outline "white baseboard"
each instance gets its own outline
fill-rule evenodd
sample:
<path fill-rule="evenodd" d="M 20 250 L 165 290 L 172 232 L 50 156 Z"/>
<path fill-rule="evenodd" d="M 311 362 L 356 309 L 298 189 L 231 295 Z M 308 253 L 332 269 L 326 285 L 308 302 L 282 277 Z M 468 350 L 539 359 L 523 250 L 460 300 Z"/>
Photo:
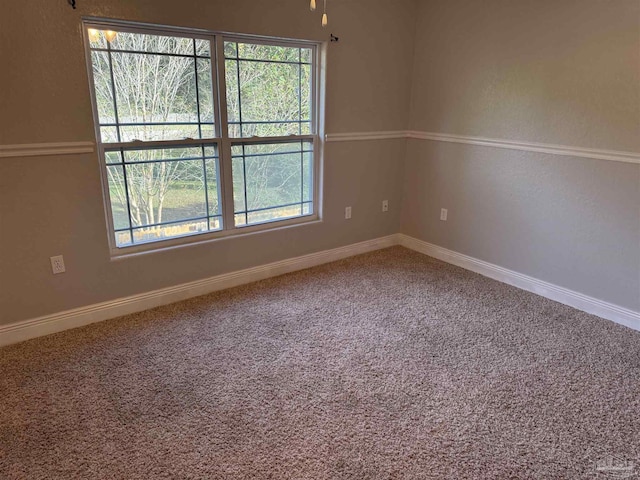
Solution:
<path fill-rule="evenodd" d="M 402 234 L 398 234 L 398 244 L 410 249 L 502 282 L 542 296 L 585 312 L 590 313 L 636 330 L 640 331 L 640 313 L 567 289 L 484 261 Z"/>
<path fill-rule="evenodd" d="M 141 311 L 217 291 L 308 268 L 364 253 L 392 246 L 397 244 L 397 234 L 375 239 L 272 263 L 216 276 L 205 279 L 92 305 L 2 326 L 0 326 L 0 346 L 7 345 L 50 334 Z"/>
<path fill-rule="evenodd" d="M 364 253 L 400 244 L 407 248 L 531 292 L 640 331 L 640 312 L 635 312 L 535 278 L 402 234 L 395 234 L 346 246 L 216 276 L 175 286 L 57 313 L 11 324 L 0 327 L 0 346 L 7 345 L 141 311 L 217 291 L 312 267 Z"/>

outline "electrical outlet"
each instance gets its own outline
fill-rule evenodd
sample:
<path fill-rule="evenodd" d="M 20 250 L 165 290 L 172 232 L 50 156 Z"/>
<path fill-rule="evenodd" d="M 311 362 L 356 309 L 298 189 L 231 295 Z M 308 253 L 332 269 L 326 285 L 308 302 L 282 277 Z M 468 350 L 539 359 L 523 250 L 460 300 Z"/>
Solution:
<path fill-rule="evenodd" d="M 63 257 L 64 256 L 61 255 L 57 256 L 50 257 L 50 260 L 53 274 L 58 274 L 63 273 L 66 271 Z"/>
<path fill-rule="evenodd" d="M 383 200 L 382 203 L 382 212 L 386 212 L 390 209 L 389 208 L 388 200 Z"/>
<path fill-rule="evenodd" d="M 352 208 L 353 207 L 349 206 L 345 208 L 345 219 L 351 219 L 352 215 Z"/>
<path fill-rule="evenodd" d="M 448 214 L 448 210 L 444 208 L 441 209 L 440 220 L 445 221 L 447 221 Z"/>

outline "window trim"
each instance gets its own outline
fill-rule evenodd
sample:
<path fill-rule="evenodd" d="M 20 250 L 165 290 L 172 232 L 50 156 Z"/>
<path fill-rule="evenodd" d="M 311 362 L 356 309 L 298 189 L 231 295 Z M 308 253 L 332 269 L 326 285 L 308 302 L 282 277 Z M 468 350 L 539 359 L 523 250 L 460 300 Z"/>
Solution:
<path fill-rule="evenodd" d="M 305 39 L 284 38 L 146 23 L 95 17 L 83 17 L 81 22 L 96 142 L 101 181 L 101 185 L 110 256 L 112 260 L 186 246 L 206 243 L 232 237 L 254 234 L 322 222 L 323 204 L 322 192 L 324 164 L 324 110 L 326 70 L 325 64 L 327 43 Z M 111 28 L 131 33 L 180 36 L 184 38 L 206 39 L 210 41 L 215 127 L 215 137 L 192 139 L 160 141 L 120 142 L 102 143 L 101 138 L 90 45 L 88 28 L 105 29 Z M 204 233 L 200 232 L 166 239 L 118 247 L 115 241 L 115 230 L 108 185 L 105 151 L 120 147 L 182 146 L 197 145 L 217 144 L 221 181 L 221 186 L 223 229 Z M 311 77 L 311 134 L 270 137 L 228 137 L 228 128 L 223 129 L 223 125 L 228 126 L 226 98 L 226 90 L 224 41 L 244 42 L 287 47 L 311 48 L 313 73 Z M 234 208 L 231 146 L 239 145 L 285 143 L 294 140 L 311 141 L 313 145 L 313 212 L 309 215 L 238 226 L 233 223 Z"/>

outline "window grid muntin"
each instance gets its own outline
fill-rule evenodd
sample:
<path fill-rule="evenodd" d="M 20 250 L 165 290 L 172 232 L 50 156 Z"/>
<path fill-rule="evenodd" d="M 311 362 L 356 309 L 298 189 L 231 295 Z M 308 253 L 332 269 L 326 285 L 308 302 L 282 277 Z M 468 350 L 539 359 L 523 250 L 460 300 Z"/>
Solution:
<path fill-rule="evenodd" d="M 166 221 L 130 227 L 132 228 L 126 228 L 114 229 L 115 232 L 123 232 L 131 230 L 139 230 L 148 228 L 152 228 L 160 226 L 165 226 L 175 224 L 192 222 L 201 220 L 202 221 L 206 221 L 207 219 L 218 218 L 222 218 L 221 213 L 216 215 L 202 216 L 191 217 L 177 220 Z"/>
<path fill-rule="evenodd" d="M 298 58 L 299 62 L 298 69 L 298 118 L 302 120 L 302 100 L 301 96 L 302 90 L 302 50 L 300 47 L 298 50 Z M 298 134 L 301 135 L 302 133 L 302 123 L 298 124 L 299 129 Z"/>
<path fill-rule="evenodd" d="M 251 209 L 246 212 L 242 210 L 234 215 L 239 216 L 245 216 L 245 221 L 246 223 L 248 214 L 288 207 L 293 206 L 300 207 L 300 213 L 298 213 L 288 216 L 277 217 L 277 220 L 269 219 L 256 221 L 252 221 L 249 223 L 240 224 L 237 228 L 241 228 L 243 229 L 276 222 L 288 220 L 296 218 L 301 218 L 309 216 L 313 214 L 310 210 L 309 213 L 305 213 L 305 206 L 309 205 L 313 206 L 313 201 L 306 201 L 302 202 L 297 202 L 256 209 Z"/>
<path fill-rule="evenodd" d="M 113 60 L 112 55 L 110 49 L 110 42 L 107 42 L 108 48 L 108 54 L 109 68 L 111 87 L 112 96 L 114 111 L 114 116 L 116 123 L 116 133 L 118 141 L 119 142 L 123 141 L 122 140 L 119 123 L 119 116 L 117 100 L 117 96 L 115 88 L 115 82 L 113 68 Z M 99 126 L 102 127 L 102 126 L 99 120 Z"/>
<path fill-rule="evenodd" d="M 129 126 L 153 126 L 176 125 L 213 125 L 213 122 L 199 122 L 179 121 L 177 122 L 131 122 L 109 123 L 103 123 L 99 125 L 102 127 L 116 127 L 120 126 L 124 127 Z M 171 141 L 170 139 L 166 141 Z"/>
<path fill-rule="evenodd" d="M 244 121 L 243 122 L 237 121 L 230 121 L 226 123 L 233 125 L 240 125 L 241 123 L 246 124 L 270 124 L 293 123 L 309 123 L 312 121 L 308 119 L 302 120 L 278 120 Z M 272 138 L 278 138 L 278 136 Z M 287 138 L 286 136 L 282 136 L 283 137 Z M 244 138 L 242 137 L 236 137 L 239 138 Z M 304 135 L 303 133 L 299 135 Z"/>
<path fill-rule="evenodd" d="M 197 51 L 196 46 L 196 38 L 192 39 L 193 44 L 194 56 L 194 69 L 195 73 L 194 78 L 196 98 L 196 108 L 198 120 L 198 126 L 199 138 L 202 138 L 202 121 L 200 105 L 200 91 L 199 86 L 198 63 L 197 58 L 195 55 Z M 202 150 L 204 156 L 204 146 Z M 209 46 L 210 50 L 211 50 L 211 45 Z"/>
<path fill-rule="evenodd" d="M 171 158 L 155 160 L 124 161 L 118 162 L 114 162 L 106 163 L 106 166 L 129 165 L 138 165 L 143 164 L 162 163 L 179 162 L 188 161 L 192 161 L 204 159 L 204 160 L 217 159 L 220 157 L 218 156 L 204 155 L 203 156 L 193 157 L 175 158 Z"/>
<path fill-rule="evenodd" d="M 107 48 L 94 47 L 90 47 L 91 51 L 100 52 L 121 53 L 132 54 L 155 55 L 159 56 L 178 57 L 187 58 L 208 59 L 212 59 L 211 55 L 197 55 L 199 54 L 192 55 L 172 53 L 162 52 L 153 52 L 137 50 L 128 50 L 122 49 L 112 48 L 109 42 Z M 193 37 L 194 42 L 197 40 L 206 40 L 203 38 Z M 172 36 L 174 35 L 159 34 L 155 34 L 162 36 Z M 122 32 L 119 29 L 118 32 Z M 194 49 L 195 52 L 195 46 Z"/>
<path fill-rule="evenodd" d="M 208 41 L 211 55 L 193 55 L 194 59 L 202 58 L 211 59 L 211 81 L 215 137 L 198 140 L 214 141 L 218 146 L 217 178 L 220 186 L 217 190 L 219 215 L 214 216 L 228 219 L 214 237 L 227 236 L 234 233 L 232 182 L 223 171 L 229 170 L 230 176 L 231 154 L 221 147 L 259 142 L 266 144 L 296 140 L 295 135 L 287 135 L 280 137 L 246 137 L 234 139 L 228 136 L 227 125 L 235 122 L 227 122 L 226 102 L 224 40 L 272 46 L 292 47 L 309 50 L 309 61 L 289 62 L 267 61 L 273 63 L 292 63 L 310 67 L 308 78 L 310 119 L 298 121 L 310 124 L 309 132 L 298 136 L 297 140 L 307 140 L 313 149 L 302 151 L 301 155 L 310 154 L 308 169 L 311 181 L 307 198 L 303 203 L 313 205 L 312 209 L 306 211 L 300 218 L 280 219 L 264 222 L 285 225 L 305 223 L 318 218 L 320 204 L 318 203 L 319 195 L 320 162 L 317 130 L 318 102 L 323 98 L 318 92 L 320 76 L 317 41 L 270 38 L 238 34 L 230 34 L 187 28 L 126 22 L 125 21 L 88 18 L 83 22 L 87 55 L 87 64 L 91 66 L 91 52 L 107 50 L 98 48 L 90 49 L 86 28 L 92 28 L 122 32 L 185 37 Z M 135 140 L 123 142 L 119 141 L 104 144 L 98 141 L 98 149 L 104 161 L 103 153 L 107 147 L 128 148 L 163 145 L 169 147 L 193 146 L 202 143 L 193 139 L 175 140 L 170 141 L 153 139 L 143 142 Z M 115 125 L 101 125 L 98 120 L 92 71 L 90 67 L 88 74 L 91 80 L 91 93 L 93 101 L 96 132 L 99 140 L 101 127 L 117 129 Z M 112 246 L 112 255 L 123 256 L 133 253 L 165 248 L 160 245 L 154 248 L 136 248 L 127 244 L 128 250 L 119 254 L 120 248 Z M 105 209 L 109 218 L 108 226 L 110 231 L 114 232 L 110 200 L 106 196 Z M 170 238 L 162 239 L 167 246 L 195 243 L 192 241 L 174 241 L 180 237 Z M 258 222 L 249 227 L 243 226 L 246 231 L 263 231 Z M 145 54 L 164 55 L 164 52 L 139 52 Z M 114 234 L 109 236 L 109 243 L 113 246 Z M 259 59 L 247 59 L 242 56 L 241 60 L 254 61 Z M 299 123 L 288 119 L 285 123 Z M 224 192 L 225 200 L 220 199 Z"/>
<path fill-rule="evenodd" d="M 247 62 L 268 63 L 282 64 L 297 65 L 312 65 L 310 62 L 294 61 L 270 60 L 262 59 L 255 59 L 240 57 L 225 57 L 226 60 L 234 60 Z M 299 47 L 302 48 L 309 48 L 307 47 Z M 248 42 L 242 42 L 245 43 L 250 43 Z M 294 46 L 290 48 L 295 48 Z"/>
<path fill-rule="evenodd" d="M 256 62 L 276 63 L 298 65 L 313 65 L 315 59 L 313 58 L 314 52 L 314 45 L 313 44 L 302 46 L 302 42 L 285 43 L 277 42 L 271 43 L 267 41 L 261 41 L 246 39 L 236 36 L 229 35 L 224 38 L 224 42 L 235 43 L 235 56 L 227 56 L 225 52 L 224 60 L 234 60 Z M 240 57 L 238 45 L 239 43 L 245 44 L 260 45 L 299 49 L 299 61 L 288 61 L 274 60 Z M 302 61 L 301 51 L 303 48 L 311 50 L 311 62 L 306 62 Z"/>
<path fill-rule="evenodd" d="M 130 243 L 120 243 L 121 247 L 139 246 L 166 240 L 172 240 L 207 233 L 213 233 L 222 231 L 222 215 L 207 217 L 195 217 L 191 219 L 180 220 L 168 222 L 164 222 L 148 226 L 134 227 L 131 232 L 127 229 L 114 230 L 114 234 L 129 233 Z M 174 225 L 193 223 L 201 223 L 207 225 L 201 230 L 189 231 L 160 238 L 142 239 L 137 241 L 133 241 L 133 232 L 143 230 L 150 228 L 157 228 L 170 227 Z M 211 228 L 211 220 L 220 219 L 220 228 Z"/>

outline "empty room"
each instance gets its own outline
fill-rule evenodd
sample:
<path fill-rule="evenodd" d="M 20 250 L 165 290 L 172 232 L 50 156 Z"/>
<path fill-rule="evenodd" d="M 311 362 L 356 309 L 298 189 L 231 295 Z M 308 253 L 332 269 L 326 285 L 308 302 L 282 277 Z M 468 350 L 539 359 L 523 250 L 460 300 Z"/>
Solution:
<path fill-rule="evenodd" d="M 587 479 L 640 478 L 640 0 L 4 0 L 0 6 L 0 479 Z"/>

